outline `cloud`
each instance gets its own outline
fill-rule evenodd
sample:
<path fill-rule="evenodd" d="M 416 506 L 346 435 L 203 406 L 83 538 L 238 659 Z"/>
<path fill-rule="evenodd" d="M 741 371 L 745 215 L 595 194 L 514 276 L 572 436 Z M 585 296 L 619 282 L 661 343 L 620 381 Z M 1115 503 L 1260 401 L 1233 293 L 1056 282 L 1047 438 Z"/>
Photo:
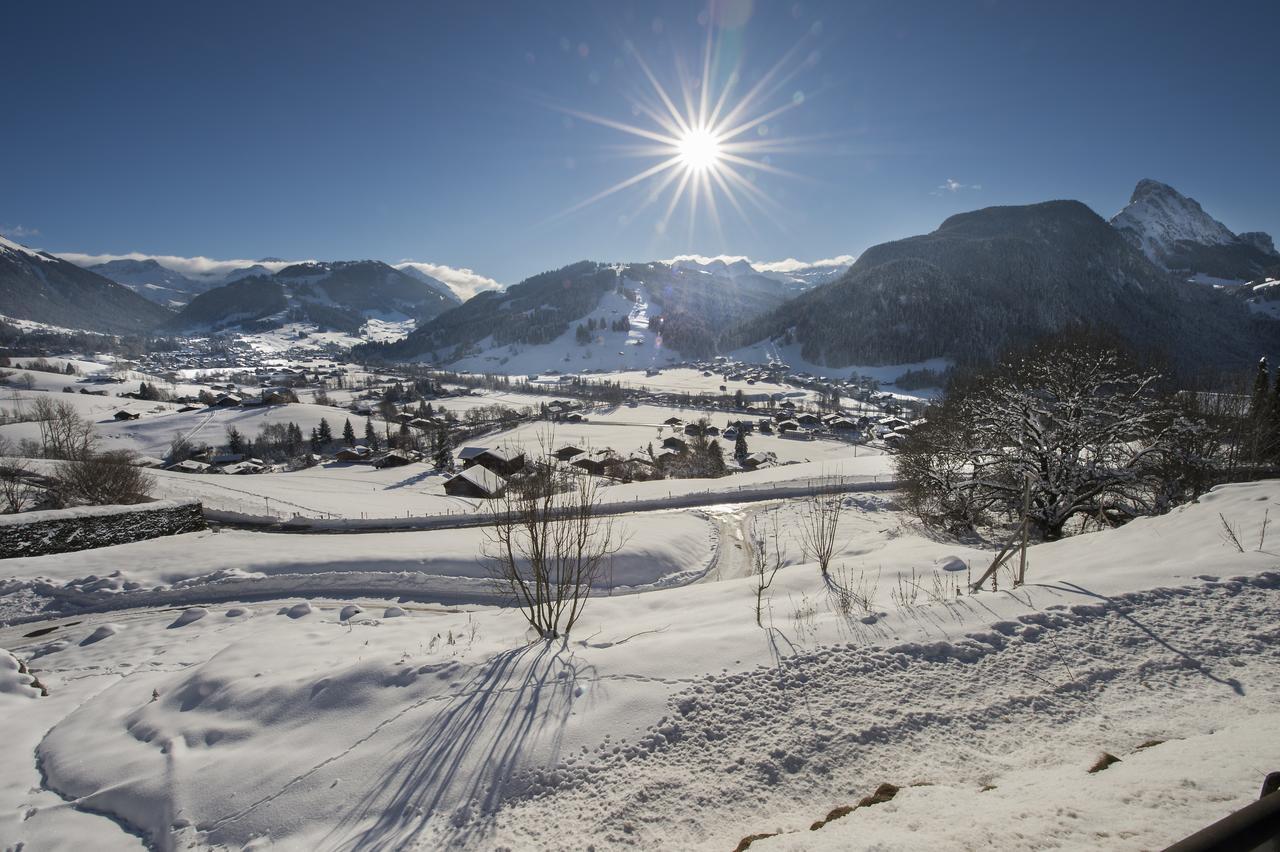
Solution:
<path fill-rule="evenodd" d="M 504 289 L 504 285 L 491 278 L 482 275 L 468 268 L 456 268 L 441 264 L 414 261 L 407 259 L 393 265 L 399 269 L 410 266 L 425 274 L 437 279 L 446 284 L 460 298 L 465 301 L 482 291 Z"/>
<path fill-rule="evenodd" d="M 752 265 L 758 270 L 764 272 L 791 272 L 808 267 L 828 267 L 832 268 L 851 265 L 857 260 L 856 256 L 849 254 L 812 261 L 805 261 L 789 258 L 779 261 L 756 263 Z"/>
<path fill-rule="evenodd" d="M 218 280 L 235 270 L 258 264 L 274 272 L 296 263 L 309 262 L 302 260 L 272 261 L 263 262 L 247 259 L 218 260 L 201 256 L 189 257 L 162 255 L 152 255 L 135 252 L 123 254 L 105 254 L 93 255 L 80 253 L 64 252 L 56 255 L 83 268 L 115 260 L 154 260 L 162 266 L 194 279 L 204 281 Z"/>
<path fill-rule="evenodd" d="M 939 196 L 945 193 L 953 194 L 968 190 L 974 191 L 978 191 L 982 189 L 981 184 L 971 184 L 967 185 L 949 177 L 943 184 L 939 186 L 930 194 Z"/>
<path fill-rule="evenodd" d="M 41 232 L 35 228 L 24 227 L 21 223 L 11 227 L 7 226 L 0 226 L 0 235 L 7 238 L 18 241 L 32 237 L 39 236 Z"/>
<path fill-rule="evenodd" d="M 812 261 L 807 261 L 790 258 L 778 261 L 756 262 L 745 256 L 732 256 L 728 255 L 706 256 L 694 254 L 686 254 L 673 257 L 664 262 L 669 263 L 685 260 L 690 260 L 703 265 L 718 260 L 728 264 L 745 260 L 760 272 L 768 272 L 787 273 L 810 267 L 837 267 L 851 265 L 857 258 L 853 255 L 844 255 Z"/>

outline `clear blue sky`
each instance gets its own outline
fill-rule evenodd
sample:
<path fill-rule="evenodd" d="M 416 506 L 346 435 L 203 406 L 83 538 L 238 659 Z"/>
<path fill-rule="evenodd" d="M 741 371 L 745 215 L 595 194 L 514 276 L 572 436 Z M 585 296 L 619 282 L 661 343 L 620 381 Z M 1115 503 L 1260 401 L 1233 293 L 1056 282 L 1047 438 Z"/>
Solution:
<path fill-rule="evenodd" d="M 771 138 L 820 137 L 770 160 L 804 179 L 758 171 L 756 184 L 781 210 L 776 223 L 748 208 L 749 225 L 721 201 L 723 236 L 701 212 L 690 235 L 683 208 L 660 234 L 663 201 L 639 211 L 644 191 L 622 192 L 567 216 L 555 215 L 657 160 L 622 157 L 617 148 L 639 140 L 552 109 L 550 105 L 638 123 L 626 95 L 647 86 L 628 42 L 668 88 L 677 89 L 676 61 L 682 58 L 696 78 L 708 20 L 701 4 L 684 2 L 291 3 L 43 2 L 7 3 L 0 28 L 2 190 L 0 229 L 51 251 L 252 257 L 416 259 L 476 269 L 505 283 L 579 259 L 642 260 L 688 252 L 811 259 L 856 252 L 878 242 L 930 230 L 951 213 L 988 205 L 1077 197 L 1108 217 L 1122 206 L 1139 177 L 1171 182 L 1235 230 L 1280 231 L 1280 4 L 1269 2 L 735 2 L 710 17 L 721 56 L 715 76 L 741 61 L 741 92 L 798 44 L 802 68 L 761 109 L 804 95 L 804 103 L 769 122 Z M 939 189 L 950 178 L 965 188 Z"/>

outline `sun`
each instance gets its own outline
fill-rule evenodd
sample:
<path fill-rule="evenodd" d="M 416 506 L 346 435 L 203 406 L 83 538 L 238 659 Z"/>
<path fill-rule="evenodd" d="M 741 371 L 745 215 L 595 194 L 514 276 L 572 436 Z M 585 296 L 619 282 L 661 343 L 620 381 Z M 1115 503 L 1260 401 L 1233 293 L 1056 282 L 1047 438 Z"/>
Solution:
<path fill-rule="evenodd" d="M 611 147 L 626 156 L 650 160 L 650 165 L 556 214 L 553 218 L 565 217 L 623 190 L 644 188 L 636 209 L 623 217 L 631 222 L 641 210 L 653 205 L 660 209 L 653 230 L 663 234 L 680 202 L 687 202 L 690 242 L 701 210 L 723 242 L 720 202 L 726 202 L 751 231 L 760 215 L 785 231 L 785 212 L 764 187 L 763 176 L 804 179 L 772 162 L 776 155 L 818 151 L 830 134 L 801 137 L 780 135 L 778 125 L 785 115 L 805 103 L 809 97 L 799 86 L 801 76 L 815 65 L 820 51 L 806 51 L 810 36 L 805 37 L 762 74 L 752 75 L 750 86 L 741 55 L 724 55 L 709 26 L 700 72 L 691 76 L 678 57 L 675 70 L 680 86 L 669 92 L 630 41 L 624 47 L 640 71 L 632 91 L 623 93 L 637 122 L 629 122 L 548 102 L 551 107 L 574 118 L 620 131 L 640 141 Z M 749 214 L 743 203 L 755 209 Z"/>
<path fill-rule="evenodd" d="M 700 172 L 715 168 L 719 164 L 721 157 L 720 141 L 714 133 L 704 128 L 689 130 L 680 137 L 675 147 L 681 163 L 690 171 Z"/>

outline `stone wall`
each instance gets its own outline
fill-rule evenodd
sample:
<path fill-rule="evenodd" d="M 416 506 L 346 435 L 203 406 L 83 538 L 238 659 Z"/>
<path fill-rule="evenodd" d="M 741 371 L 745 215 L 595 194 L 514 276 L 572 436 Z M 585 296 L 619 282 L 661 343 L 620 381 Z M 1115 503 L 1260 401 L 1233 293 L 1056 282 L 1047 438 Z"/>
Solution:
<path fill-rule="evenodd" d="M 206 524 L 199 501 L 158 501 L 150 503 L 130 505 L 86 507 L 62 510 L 31 512 L 0 516 L 0 559 L 70 552 L 155 538 L 206 529 Z"/>

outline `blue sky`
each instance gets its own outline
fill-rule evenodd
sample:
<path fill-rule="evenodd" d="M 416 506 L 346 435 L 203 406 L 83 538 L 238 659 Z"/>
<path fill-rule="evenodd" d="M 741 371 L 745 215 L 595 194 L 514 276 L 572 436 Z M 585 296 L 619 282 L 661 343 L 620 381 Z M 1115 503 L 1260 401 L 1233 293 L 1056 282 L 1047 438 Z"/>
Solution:
<path fill-rule="evenodd" d="M 1234 230 L 1280 231 L 1279 7 L 1276 3 L 1128 2 L 721 2 L 713 8 L 686 2 L 265 3 L 47 2 L 8 4 L 0 37 L 4 92 L 0 129 L 5 165 L 0 228 L 18 240 L 56 252 L 259 258 L 410 258 L 475 271 L 506 283 L 579 259 L 645 260 L 687 253 L 745 255 L 757 260 L 827 258 L 930 229 L 951 213 L 991 205 L 1077 197 L 1107 217 L 1123 206 L 1138 178 L 1156 177 L 1191 195 Z M 718 51 L 710 92 L 739 68 L 735 99 L 779 61 L 787 83 L 754 105 L 756 113 L 800 100 L 766 123 L 778 147 L 764 169 L 749 169 L 770 216 L 745 203 L 745 220 L 721 197 L 719 229 L 703 204 L 692 222 L 682 204 L 660 232 L 666 199 L 643 207 L 645 189 L 637 186 L 565 215 L 576 204 L 656 162 L 618 150 L 642 140 L 563 111 L 654 127 L 627 97 L 652 98 L 640 61 L 672 92 L 680 91 L 679 63 L 697 80 L 709 26 Z"/>

